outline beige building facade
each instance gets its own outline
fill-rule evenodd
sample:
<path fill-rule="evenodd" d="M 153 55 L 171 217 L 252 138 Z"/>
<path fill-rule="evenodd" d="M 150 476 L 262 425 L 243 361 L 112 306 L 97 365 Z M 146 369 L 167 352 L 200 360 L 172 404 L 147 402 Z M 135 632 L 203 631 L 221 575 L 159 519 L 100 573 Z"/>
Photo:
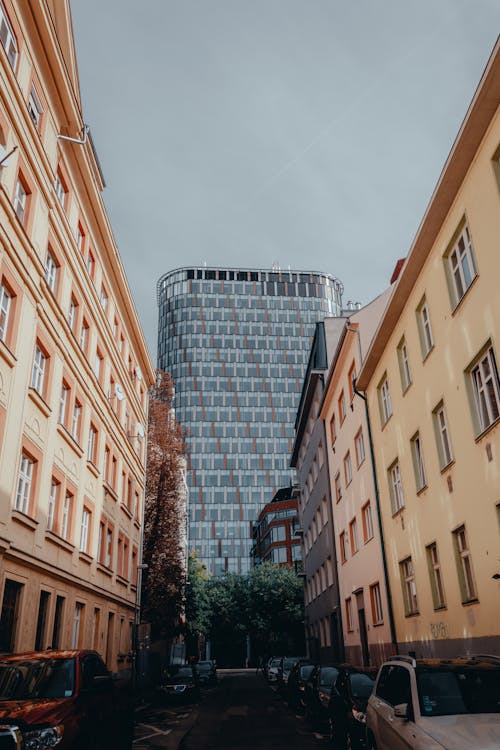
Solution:
<path fill-rule="evenodd" d="M 500 298 L 498 294 L 500 218 L 500 45 L 497 44 L 451 151 L 358 377 L 358 386 L 368 398 L 396 632 L 400 653 L 450 657 L 465 653 L 499 653 L 500 525 Z"/>
<path fill-rule="evenodd" d="M 130 670 L 138 566 L 140 557 L 148 389 L 155 377 L 101 195 L 104 184 L 94 149 L 82 117 L 69 2 L 0 0 L 0 606 L 0 650 L 17 651 L 38 648 L 94 647 L 104 656 L 110 669 L 120 672 Z"/>
<path fill-rule="evenodd" d="M 394 649 L 390 604 L 387 590 L 370 447 L 364 400 L 355 393 L 356 377 L 376 326 L 382 314 L 390 292 L 389 289 L 371 303 L 345 319 L 337 348 L 331 362 L 319 415 L 325 424 L 331 493 L 332 512 L 345 659 L 352 664 L 379 665 Z"/>

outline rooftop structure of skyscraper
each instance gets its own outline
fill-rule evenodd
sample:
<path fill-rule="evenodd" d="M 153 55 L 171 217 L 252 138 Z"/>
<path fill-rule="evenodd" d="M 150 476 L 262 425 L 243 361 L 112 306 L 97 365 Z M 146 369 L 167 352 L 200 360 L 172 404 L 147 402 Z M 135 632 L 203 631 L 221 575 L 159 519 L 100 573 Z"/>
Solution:
<path fill-rule="evenodd" d="M 268 500 L 279 487 L 290 485 L 294 478 L 289 466 L 294 437 L 294 422 L 316 322 L 341 313 L 342 284 L 333 276 L 317 272 L 191 267 L 167 272 L 158 282 L 159 326 L 158 366 L 172 374 L 176 389 L 175 405 L 177 418 L 187 431 L 188 457 L 187 483 L 189 488 L 189 546 L 211 574 L 220 575 L 227 571 L 246 572 L 249 568 L 253 523 Z"/>

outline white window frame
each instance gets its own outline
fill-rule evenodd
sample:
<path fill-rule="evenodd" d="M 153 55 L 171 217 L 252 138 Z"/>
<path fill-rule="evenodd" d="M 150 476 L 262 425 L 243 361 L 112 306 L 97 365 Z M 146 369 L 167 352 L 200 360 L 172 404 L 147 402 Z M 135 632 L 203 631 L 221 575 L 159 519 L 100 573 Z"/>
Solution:
<path fill-rule="evenodd" d="M 79 645 L 79 637 L 81 621 L 81 617 L 84 607 L 84 605 L 78 602 L 75 604 L 74 617 L 73 627 L 72 644 L 72 648 L 77 649 Z"/>
<path fill-rule="evenodd" d="M 46 368 L 48 358 L 44 353 L 38 344 L 35 346 L 35 351 L 33 363 L 31 383 L 31 387 L 43 396 L 43 391 Z"/>
<path fill-rule="evenodd" d="M 337 472 L 334 479 L 335 484 L 335 488 L 336 502 L 340 502 L 342 498 L 342 492 L 341 477 L 340 472 Z"/>
<path fill-rule="evenodd" d="M 445 409 L 443 404 L 440 404 L 434 411 L 436 430 L 438 441 L 438 451 L 442 470 L 453 461 L 453 454 L 452 450 L 448 424 Z"/>
<path fill-rule="evenodd" d="M 18 482 L 15 503 L 15 509 L 25 515 L 29 514 L 31 494 L 33 479 L 35 460 L 23 452 L 21 455 L 18 477 Z"/>
<path fill-rule="evenodd" d="M 390 393 L 389 385 L 387 376 L 385 376 L 379 388 L 381 409 L 382 419 L 382 425 L 385 425 L 393 413 L 392 408 L 392 403 Z"/>
<path fill-rule="evenodd" d="M 356 453 L 357 457 L 357 463 L 358 467 L 364 462 L 365 458 L 365 451 L 363 434 L 363 430 L 361 428 L 355 436 Z"/>
<path fill-rule="evenodd" d="M 0 2 L 0 41 L 5 51 L 10 64 L 13 69 L 15 69 L 17 61 L 18 53 L 17 41 L 10 22 L 8 18 L 2 2 Z"/>
<path fill-rule="evenodd" d="M 476 413 L 479 423 L 481 433 L 485 430 L 500 418 L 500 389 L 499 378 L 493 348 L 490 346 L 470 372 L 476 409 Z"/>
<path fill-rule="evenodd" d="M 461 568 L 465 599 L 465 601 L 469 601 L 477 599 L 477 589 L 473 572 L 471 554 L 468 544 L 465 526 L 462 526 L 454 532 L 458 557 Z"/>
<path fill-rule="evenodd" d="M 401 571 L 405 592 L 405 600 L 406 610 L 408 615 L 413 615 L 419 612 L 414 570 L 412 558 L 410 556 L 401 562 Z"/>
<path fill-rule="evenodd" d="M 63 506 L 61 526 L 61 537 L 64 539 L 68 539 L 70 528 L 71 511 L 71 507 L 73 496 L 69 491 L 66 491 L 64 499 Z"/>
<path fill-rule="evenodd" d="M 420 435 L 417 431 L 411 440 L 411 444 L 414 464 L 416 485 L 417 493 L 427 485 L 427 481 L 424 462 L 422 445 Z"/>
<path fill-rule="evenodd" d="M 401 378 L 403 393 L 408 389 L 412 382 L 409 361 L 408 347 L 405 339 L 403 338 L 398 347 L 398 357 L 399 361 Z"/>
<path fill-rule="evenodd" d="M 427 546 L 427 554 L 429 569 L 432 579 L 432 591 L 435 610 L 444 608 L 446 604 L 444 589 L 438 552 L 436 543 L 435 542 Z"/>
<path fill-rule="evenodd" d="M 28 194 L 20 177 L 18 177 L 15 188 L 14 198 L 13 207 L 14 205 L 14 210 L 22 224 L 26 217 L 26 212 L 27 200 Z"/>
<path fill-rule="evenodd" d="M 390 467 L 389 472 L 391 491 L 392 504 L 393 506 L 392 511 L 394 515 L 405 506 L 404 496 L 399 461 L 397 461 Z"/>
<path fill-rule="evenodd" d="M 12 295 L 3 282 L 0 286 L 0 340 L 5 342 L 7 338 L 8 327 L 12 301 Z"/>
<path fill-rule="evenodd" d="M 36 90 L 34 83 L 32 83 L 29 96 L 28 103 L 28 110 L 31 118 L 36 128 L 38 129 L 43 112 L 43 107 L 41 103 L 40 98 Z"/>
<path fill-rule="evenodd" d="M 97 429 L 91 425 L 89 429 L 89 434 L 87 452 L 87 460 L 94 463 L 95 457 L 96 446 L 97 436 Z"/>
<path fill-rule="evenodd" d="M 78 306 L 73 296 L 71 296 L 69 305 L 68 314 L 68 323 L 71 330 L 74 331 L 74 328 L 76 320 L 77 308 Z"/>
<path fill-rule="evenodd" d="M 364 540 L 366 544 L 369 541 L 374 537 L 373 516 L 371 503 L 367 502 L 362 509 L 362 517 L 364 522 L 363 526 L 366 533 L 365 539 Z"/>
<path fill-rule="evenodd" d="M 471 238 L 467 225 L 465 225 L 453 246 L 449 252 L 447 259 L 449 267 L 449 273 L 453 288 L 455 307 L 465 295 L 468 289 L 477 275 Z"/>
<path fill-rule="evenodd" d="M 45 278 L 46 282 L 53 294 L 55 294 L 57 289 L 57 282 L 58 266 L 55 258 L 53 254 L 49 249 L 47 252 L 45 268 Z"/>
<path fill-rule="evenodd" d="M 65 206 L 65 202 L 67 191 L 64 185 L 62 177 L 58 169 L 56 172 L 54 183 L 54 188 L 56 195 L 57 199 L 59 203 L 64 210 Z"/>
<path fill-rule="evenodd" d="M 344 470 L 346 486 L 348 486 L 352 481 L 352 463 L 351 459 L 350 452 L 349 450 L 344 457 Z"/>
<path fill-rule="evenodd" d="M 79 342 L 81 350 L 85 351 L 88 343 L 89 329 L 88 323 L 87 325 L 85 321 L 82 321 L 82 324 L 80 332 L 80 342 Z"/>
<path fill-rule="evenodd" d="M 342 564 L 347 561 L 347 550 L 346 533 L 344 529 L 339 535 L 340 560 Z"/>
<path fill-rule="evenodd" d="M 351 632 L 354 630 L 353 613 L 352 601 L 352 597 L 348 597 L 345 601 L 346 611 L 346 620 L 347 632 Z"/>
<path fill-rule="evenodd" d="M 75 401 L 72 418 L 72 423 L 71 434 L 74 440 L 78 442 L 80 434 L 81 422 L 82 408 L 81 404 L 80 404 Z"/>
<path fill-rule="evenodd" d="M 370 595 L 372 607 L 372 613 L 373 625 L 380 625 L 383 621 L 383 615 L 382 600 L 380 588 L 380 584 L 378 582 L 371 585 L 370 588 Z"/>
<path fill-rule="evenodd" d="M 349 524 L 349 534 L 351 546 L 351 553 L 352 555 L 359 551 L 359 543 L 357 525 L 357 521 L 356 517 L 351 520 Z"/>
<path fill-rule="evenodd" d="M 85 506 L 82 511 L 81 525 L 80 530 L 80 550 L 87 553 L 88 546 L 90 523 L 91 513 Z"/>
<path fill-rule="evenodd" d="M 109 568 L 111 567 L 113 551 L 113 534 L 112 530 L 108 527 L 106 527 L 105 539 L 104 560 L 104 565 Z"/>
<path fill-rule="evenodd" d="M 433 338 L 429 307 L 427 301 L 424 299 L 418 309 L 418 319 L 421 338 L 422 350 L 423 358 L 425 359 L 434 346 L 434 342 Z"/>
<path fill-rule="evenodd" d="M 53 479 L 52 479 L 50 492 L 49 497 L 47 520 L 47 529 L 52 531 L 54 524 L 55 514 L 58 502 L 58 497 L 60 490 L 60 483 Z"/>
<path fill-rule="evenodd" d="M 68 403 L 68 396 L 70 391 L 69 387 L 64 381 L 61 386 L 61 391 L 59 405 L 59 409 L 58 420 L 59 424 L 64 425 L 66 424 L 67 409 Z"/>

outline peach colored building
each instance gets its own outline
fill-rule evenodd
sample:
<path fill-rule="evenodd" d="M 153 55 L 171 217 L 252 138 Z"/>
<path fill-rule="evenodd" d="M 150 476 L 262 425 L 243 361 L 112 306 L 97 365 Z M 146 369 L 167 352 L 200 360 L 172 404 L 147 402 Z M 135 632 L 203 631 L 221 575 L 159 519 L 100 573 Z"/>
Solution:
<path fill-rule="evenodd" d="M 499 653 L 500 647 L 498 620 L 500 585 L 500 378 L 500 298 L 498 288 L 500 272 L 500 43 L 497 43 L 449 156 L 398 279 L 359 376 L 358 387 L 367 392 L 398 644 L 401 652 L 450 657 L 466 652 Z"/>
<path fill-rule="evenodd" d="M 394 650 L 390 604 L 389 604 L 377 511 L 377 504 L 364 400 L 355 393 L 355 381 L 371 339 L 389 296 L 390 289 L 367 305 L 345 319 L 337 347 L 331 362 L 319 416 L 325 421 L 334 534 L 345 657 L 351 664 L 379 665 Z"/>
<path fill-rule="evenodd" d="M 137 569 L 140 553 L 147 395 L 154 374 L 101 195 L 104 184 L 90 136 L 83 124 L 69 2 L 0 0 L 0 650 L 21 650 L 48 647 L 96 647 L 116 672 L 130 669 L 131 635 L 135 612 Z"/>

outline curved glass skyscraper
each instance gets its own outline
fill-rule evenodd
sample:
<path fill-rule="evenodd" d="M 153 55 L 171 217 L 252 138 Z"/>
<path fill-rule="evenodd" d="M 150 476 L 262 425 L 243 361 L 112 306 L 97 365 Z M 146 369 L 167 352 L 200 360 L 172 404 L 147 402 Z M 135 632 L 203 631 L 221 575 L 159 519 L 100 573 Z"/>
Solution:
<path fill-rule="evenodd" d="M 194 549 L 210 573 L 244 572 L 249 569 L 252 538 L 252 523 L 279 487 L 289 486 L 293 479 L 289 463 L 294 437 L 294 423 L 316 323 L 323 318 L 340 314 L 342 286 L 333 276 L 313 272 L 192 267 L 173 270 L 158 281 L 159 325 L 158 366 L 172 374 L 176 389 L 176 416 L 188 433 L 188 482 L 189 548 Z"/>

